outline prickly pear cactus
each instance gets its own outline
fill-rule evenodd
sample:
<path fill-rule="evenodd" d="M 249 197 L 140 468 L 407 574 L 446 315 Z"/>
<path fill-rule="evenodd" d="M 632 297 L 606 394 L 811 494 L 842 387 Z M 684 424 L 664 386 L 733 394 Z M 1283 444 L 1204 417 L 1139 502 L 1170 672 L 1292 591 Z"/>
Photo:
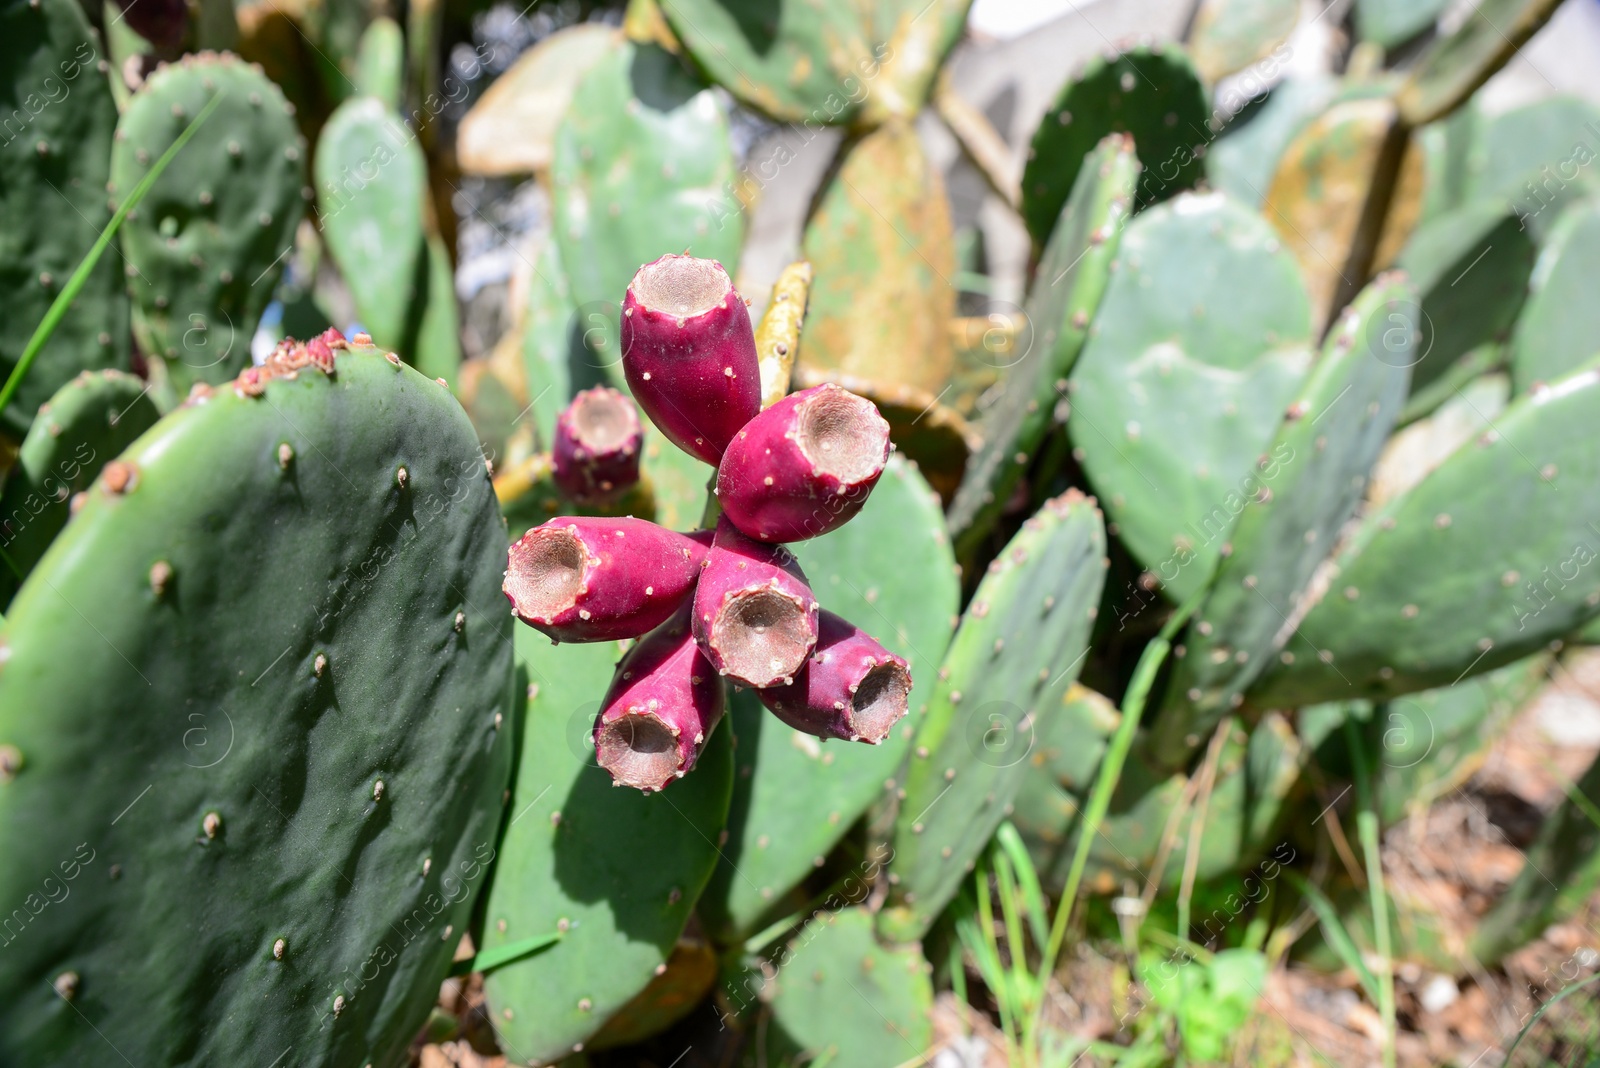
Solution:
<path fill-rule="evenodd" d="M 351 291 L 360 324 L 379 345 L 404 348 L 416 331 L 412 316 L 421 312 L 422 302 L 413 301 L 413 294 L 427 286 L 427 269 L 422 210 L 427 184 L 426 163 L 416 137 L 382 101 L 372 97 L 355 97 L 336 108 L 319 137 L 316 167 L 319 224 L 329 251 Z"/>
<path fill-rule="evenodd" d="M 917 728 L 892 842 L 890 907 L 880 915 L 880 931 L 893 941 L 919 939 L 951 898 L 1004 815 L 1021 783 L 1039 717 L 1054 714 L 1084 659 L 1104 579 L 1105 545 L 1101 515 L 1093 500 L 1071 490 L 1038 511 L 990 566 L 962 620 L 928 698 L 929 710 Z"/>
<path fill-rule="evenodd" d="M 959 586 L 937 499 L 924 480 L 906 462 L 893 458 L 862 512 L 839 530 L 793 547 L 818 599 L 877 637 L 890 651 L 906 658 L 917 686 L 911 693 L 911 712 L 880 746 L 826 742 L 790 729 L 765 710 L 751 691 L 733 695 L 729 715 L 736 739 L 736 774 L 728 840 L 698 912 L 714 936 L 728 944 L 754 932 L 761 918 L 827 855 L 896 774 L 931 690 L 934 672 L 944 654 L 959 601 Z"/>
<path fill-rule="evenodd" d="M 690 250 L 695 257 L 717 259 L 734 275 L 745 231 L 741 206 L 732 189 L 735 172 L 725 110 L 713 91 L 687 75 L 676 57 L 658 47 L 619 41 L 608 54 L 594 62 L 577 86 L 568 112 L 557 131 L 551 170 L 554 231 L 571 298 L 584 319 L 591 310 L 603 316 L 605 326 L 595 334 L 592 349 L 616 385 L 622 382 L 616 327 L 620 301 L 637 269 L 666 250 Z"/>
<path fill-rule="evenodd" d="M 1209 146 L 1205 156 L 1207 178 L 1212 186 L 1244 204 L 1257 206 L 1264 200 L 1279 158 L 1301 125 L 1322 111 L 1336 90 L 1337 82 L 1332 76 L 1307 74 L 1288 77 L 1275 86 L 1262 104 L 1233 117 Z"/>
<path fill-rule="evenodd" d="M 773 1022 L 785 1038 L 818 1061 L 843 1068 L 876 1068 L 921 1060 L 932 1045 L 933 987 L 927 962 L 914 947 L 883 948 L 874 940 L 871 914 L 865 908 L 849 908 L 815 917 L 780 950 L 780 966 L 771 999 Z"/>
<path fill-rule="evenodd" d="M 1299 391 L 1267 455 L 1268 466 L 1258 471 L 1262 488 L 1252 498 L 1231 534 L 1232 553 L 1221 561 L 1212 588 L 1194 616 L 1163 709 L 1150 730 L 1151 754 L 1167 767 L 1179 767 L 1194 752 L 1288 640 L 1319 565 L 1330 555 L 1340 533 L 1360 504 L 1366 482 L 1405 398 L 1419 329 L 1417 295 L 1400 275 L 1385 275 L 1372 284 L 1342 316 L 1324 346 L 1323 355 Z"/>
<path fill-rule="evenodd" d="M 866 5 L 845 0 L 823 0 L 803 5 L 775 5 L 758 0 L 662 0 L 661 7 L 672 29 L 698 65 L 745 104 L 780 121 L 849 125 L 865 113 L 913 118 L 924 100 L 931 76 L 959 36 L 970 0 L 878 0 Z M 923 78 L 898 76 L 900 68 L 910 65 L 925 73 Z"/>
<path fill-rule="evenodd" d="M 1402 116 L 1412 127 L 1438 120 L 1462 104 L 1550 19 L 1561 0 L 1484 0 L 1469 11 L 1460 25 L 1452 33 L 1434 39 L 1414 64 L 1396 99 Z"/>
<path fill-rule="evenodd" d="M 127 218 L 120 233 L 134 309 L 135 338 L 146 354 L 163 359 L 172 393 L 180 398 L 193 382 L 224 382 L 250 363 L 250 343 L 286 259 L 305 206 L 305 146 L 283 93 L 256 68 L 229 54 L 198 53 L 161 68 L 146 79 L 119 120 L 113 149 L 110 184 L 113 199 L 125 197 L 213 96 L 223 101 Z"/>
<path fill-rule="evenodd" d="M 577 1050 L 667 967 L 670 955 L 716 862 L 733 780 L 731 736 L 725 724 L 714 730 L 692 773 L 659 794 L 615 787 L 595 759 L 592 728 L 618 656 L 615 642 L 553 646 L 541 634 L 514 624 L 519 681 L 528 696 L 518 741 L 522 753 L 486 907 L 482 951 L 493 952 L 541 936 L 560 934 L 560 942 L 487 973 L 484 985 L 501 1047 L 522 1063 L 548 1063 Z"/>
<path fill-rule="evenodd" d="M 949 521 L 960 557 L 964 558 L 993 527 L 1060 414 L 1056 408 L 1066 397 L 1061 386 L 1083 347 L 1091 321 L 1104 294 L 1131 206 L 1139 168 L 1131 139 L 1112 134 L 1091 153 L 1049 239 L 1024 311 L 1029 330 L 1026 351 L 1010 357 L 1000 397 L 986 411 L 980 429 L 982 448 L 969 460 L 961 486 L 950 506 Z"/>
<path fill-rule="evenodd" d="M 1079 458 L 1129 551 L 1161 582 L 1171 600 L 1181 602 L 1209 581 L 1238 515 L 1260 488 L 1257 466 L 1310 362 L 1310 312 L 1298 270 L 1265 221 L 1220 194 L 1182 194 L 1135 217 L 1123 237 L 1118 262 L 1071 380 L 1069 430 Z"/>
<path fill-rule="evenodd" d="M 1399 258 L 1399 265 L 1412 278 L 1421 295 L 1420 335 L 1416 346 L 1413 391 L 1439 380 L 1464 354 L 1504 336 L 1516 321 L 1524 303 L 1536 253 L 1532 236 L 1503 202 L 1488 201 L 1447 212 L 1419 226 Z M 1585 352 L 1562 369 L 1571 370 L 1592 352 Z"/>
<path fill-rule="evenodd" d="M 103 467 L 160 418 L 145 383 L 132 375 L 110 370 L 80 373 L 41 407 L 0 494 L 0 547 L 6 559 L 0 575 L 0 607 L 9 602 L 17 588 L 69 520 L 72 496 L 88 487 Z"/>
<path fill-rule="evenodd" d="M 821 191 L 802 240 L 803 254 L 816 271 L 802 332 L 801 361 L 805 369 L 829 375 L 852 375 L 871 382 L 911 386 L 936 392 L 944 388 L 954 363 L 947 323 L 955 314 L 957 292 L 951 283 L 956 267 L 949 209 L 939 172 L 929 163 L 913 125 L 896 121 L 842 145 L 834 178 Z"/>
<path fill-rule="evenodd" d="M 0 745 L 9 757 L 0 790 L 0 890 L 7 901 L 39 900 L 41 872 L 67 888 L 0 955 L 0 1061 L 76 1066 L 101 1060 L 108 1041 L 136 1064 L 248 1063 L 292 1049 L 298 1063 L 333 1066 L 396 1065 L 428 1012 L 494 857 L 510 757 L 511 655 L 498 590 L 507 541 L 470 424 L 447 390 L 370 349 L 309 357 L 302 346 L 173 412 L 102 471 L 87 500 L 14 600 L 1 638 Z"/>
<path fill-rule="evenodd" d="M 1596 267 L 1600 262 L 1600 196 L 1576 203 L 1562 214 L 1541 251 L 1529 283 L 1530 296 L 1524 313 L 1517 322 L 1510 348 L 1509 363 L 1516 391 L 1526 392 L 1539 382 L 1550 382 L 1583 364 L 1600 349 L 1600 310 L 1590 296 Z"/>
<path fill-rule="evenodd" d="M 1338 570 L 1273 668 L 1247 696 L 1258 706 L 1278 707 L 1358 696 L 1377 699 L 1442 685 L 1501 666 L 1537 650 L 1600 614 L 1600 581 L 1590 567 L 1600 550 L 1582 489 L 1600 478 L 1600 466 L 1581 429 L 1600 416 L 1600 367 L 1593 365 L 1521 397 L 1412 489 L 1366 517 L 1335 559 Z"/>
<path fill-rule="evenodd" d="M 0 143 L 6 155 L 5 181 L 0 186 L 0 285 L 7 312 L 0 324 L 0 380 L 9 375 L 47 310 L 113 215 L 102 193 L 110 172 L 111 138 L 118 118 L 106 76 L 99 68 L 105 53 L 81 6 L 72 0 L 8 1 L 0 9 L 0 114 L 7 116 Z M 98 264 L 0 418 L 0 430 L 18 440 L 26 434 L 37 407 L 81 370 L 128 366 L 128 305 L 115 256 L 105 255 Z"/>
<path fill-rule="evenodd" d="M 1358 0 L 1355 6 L 1355 20 L 1357 32 L 1363 41 L 1372 41 L 1388 49 L 1403 44 L 1434 25 L 1439 16 L 1448 5 L 1448 0 Z"/>
<path fill-rule="evenodd" d="M 1138 188 L 1138 203 L 1144 206 L 1193 186 L 1203 174 L 1203 146 L 1211 139 L 1205 89 L 1183 50 L 1159 42 L 1136 46 L 1110 57 L 1096 56 L 1065 87 L 1034 133 L 1022 182 L 1022 215 L 1037 247 L 1043 247 L 1068 198 L 1086 155 L 1110 132 L 1131 133 L 1144 168 Z"/>
<path fill-rule="evenodd" d="M 1299 19 L 1299 4 L 1293 0 L 1205 0 L 1196 8 L 1188 38 L 1188 50 L 1200 75 L 1210 83 L 1268 57 L 1286 41 Z"/>
<path fill-rule="evenodd" d="M 1365 275 L 1369 268 L 1352 262 L 1359 252 L 1371 200 L 1384 192 L 1373 176 L 1384 163 L 1397 122 L 1396 107 L 1388 97 L 1372 95 L 1365 87 L 1352 90 L 1299 130 L 1283 152 L 1268 188 L 1263 213 L 1300 266 L 1313 304 L 1313 322 L 1321 327 L 1354 293 L 1344 294 L 1350 279 Z M 1393 262 L 1420 217 L 1424 176 L 1422 152 L 1409 136 L 1401 143 L 1390 195 L 1390 206 L 1370 259 L 1372 267 L 1383 268 Z"/>

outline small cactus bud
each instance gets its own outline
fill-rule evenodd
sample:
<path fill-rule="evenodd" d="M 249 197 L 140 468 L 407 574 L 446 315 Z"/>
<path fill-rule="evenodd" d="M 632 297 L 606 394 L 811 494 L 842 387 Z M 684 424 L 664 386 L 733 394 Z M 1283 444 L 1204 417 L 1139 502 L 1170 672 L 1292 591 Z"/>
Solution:
<path fill-rule="evenodd" d="M 611 774 L 615 783 L 647 791 L 660 790 L 693 767 L 724 710 L 724 687 L 691 637 L 687 603 L 674 617 L 633 646 L 621 660 L 594 727 L 594 740 L 598 762 Z"/>
<path fill-rule="evenodd" d="M 558 517 L 530 530 L 511 547 L 503 587 L 517 617 L 553 639 L 572 642 L 590 642 L 639 637 L 663 623 L 683 603 L 693 589 L 710 546 L 709 532 L 686 536 L 635 518 Z"/>
<path fill-rule="evenodd" d="M 720 521 L 694 596 L 693 631 L 700 648 L 717 671 L 744 685 L 761 688 L 792 679 L 812 650 L 818 635 L 818 605 L 796 560 L 786 548 L 761 543 L 744 535 L 725 517 Z"/>
<path fill-rule="evenodd" d="M 557 418 L 552 451 L 552 472 L 555 483 L 568 497 L 578 501 L 603 499 L 632 487 L 639 479 L 642 438 L 640 423 L 633 403 L 619 391 L 605 387 L 596 387 L 579 393 Z"/>
<path fill-rule="evenodd" d="M 846 620 L 830 612 L 821 611 L 816 649 L 790 685 L 758 690 L 759 699 L 781 720 L 798 731 L 824 738 L 837 738 L 877 744 L 907 712 L 912 679 L 906 661 L 883 648 L 878 642 Z"/>
<path fill-rule="evenodd" d="M 825 384 L 784 397 L 756 417 L 738 433 L 725 452 L 717 474 L 717 496 L 726 516 L 747 535 L 767 542 L 790 542 L 822 535 L 844 524 L 860 510 L 884 469 L 889 453 L 889 425 L 872 403 L 836 385 Z"/>
<path fill-rule="evenodd" d="M 760 411 L 761 383 L 754 333 L 746 306 L 719 262 L 670 254 L 640 268 L 625 295 L 620 337 L 623 368 L 635 400 L 668 438 L 691 455 L 715 466 L 738 430 Z"/>

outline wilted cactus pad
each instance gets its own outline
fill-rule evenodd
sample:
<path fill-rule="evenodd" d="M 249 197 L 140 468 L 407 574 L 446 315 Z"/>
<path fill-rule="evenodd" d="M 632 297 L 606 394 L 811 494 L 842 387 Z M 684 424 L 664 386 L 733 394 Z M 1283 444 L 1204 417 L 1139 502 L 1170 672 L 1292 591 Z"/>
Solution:
<path fill-rule="evenodd" d="M 308 364 L 264 383 L 261 369 L 162 420 L 102 473 L 83 507 L 19 592 L 0 640 L 0 898 L 7 906 L 0 964 L 0 1063 L 64 1067 L 103 1063 L 114 1049 L 136 1065 L 264 1064 L 291 1051 L 294 1065 L 395 1065 L 433 1000 L 495 852 L 498 819 L 509 768 L 510 626 L 499 591 L 506 535 L 471 427 L 456 401 L 437 384 L 370 351 L 338 353 L 331 375 Z"/>

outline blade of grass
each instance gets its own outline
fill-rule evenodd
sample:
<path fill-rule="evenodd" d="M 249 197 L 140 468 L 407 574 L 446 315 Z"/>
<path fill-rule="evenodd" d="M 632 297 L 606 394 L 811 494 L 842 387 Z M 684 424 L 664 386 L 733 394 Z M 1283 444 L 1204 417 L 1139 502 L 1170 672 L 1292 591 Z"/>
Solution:
<path fill-rule="evenodd" d="M 479 953 L 473 957 L 454 963 L 448 974 L 452 976 L 461 976 L 476 972 L 487 972 L 532 955 L 560 941 L 564 935 L 557 931 L 520 940 L 499 948 Z"/>
<path fill-rule="evenodd" d="M 980 929 L 979 933 L 984 943 L 987 954 L 993 962 L 994 975 L 989 984 L 995 996 L 1002 1024 L 1002 1028 L 1010 1045 L 1015 1049 L 1018 1041 L 1012 994 L 1009 979 L 1004 970 L 995 933 L 996 928 L 988 879 L 988 867 L 985 863 L 976 873 L 976 889 Z"/>
<path fill-rule="evenodd" d="M 1048 936 L 1049 918 L 1044 895 L 1035 867 L 1026 847 L 1015 827 L 1009 820 L 1002 824 L 997 833 L 997 840 L 1009 859 L 1014 870 L 1023 899 L 1031 933 L 1036 946 L 1043 948 Z"/>
<path fill-rule="evenodd" d="M 1378 821 L 1362 737 L 1354 722 L 1346 718 L 1344 729 L 1355 775 L 1357 798 L 1357 832 L 1363 850 L 1374 929 L 1374 943 L 1382 963 L 1382 973 L 1378 976 L 1380 994 L 1379 1007 L 1384 1029 L 1384 1068 L 1395 1068 L 1396 1012 L 1388 905 L 1381 865 Z"/>
<path fill-rule="evenodd" d="M 1202 587 L 1166 621 L 1157 637 L 1146 646 L 1139 659 L 1122 702 L 1122 719 L 1108 746 L 1096 776 L 1089 803 L 1082 813 L 1076 849 L 1040 965 L 1037 982 L 1040 989 L 1046 989 L 1064 940 L 1070 916 L 1074 909 L 1090 849 L 1107 811 L 1135 737 L 1145 704 L 1157 675 L 1171 648 L 1171 640 L 1197 608 L 1207 590 Z M 1043 998 L 1030 1021 L 1030 1033 L 1037 1030 L 1043 1003 Z"/>
<path fill-rule="evenodd" d="M 1547 1010 L 1577 991 L 1600 981 L 1600 972 L 1575 984 L 1570 985 L 1550 1000 L 1542 1004 L 1521 1029 L 1500 1063 L 1510 1066 L 1512 1056 L 1524 1038 Z"/>
<path fill-rule="evenodd" d="M 1340 919 L 1331 901 L 1316 887 L 1294 872 L 1284 872 L 1286 876 L 1299 888 L 1321 924 L 1328 944 L 1346 965 L 1355 972 L 1363 988 L 1374 1003 L 1380 1001 L 1380 986 Z"/>
<path fill-rule="evenodd" d="M 9 404 L 35 359 L 61 321 L 128 213 L 136 207 L 164 170 L 221 103 L 224 93 L 217 92 L 134 188 L 119 208 L 49 308 L 28 342 L 0 392 L 0 411 Z"/>

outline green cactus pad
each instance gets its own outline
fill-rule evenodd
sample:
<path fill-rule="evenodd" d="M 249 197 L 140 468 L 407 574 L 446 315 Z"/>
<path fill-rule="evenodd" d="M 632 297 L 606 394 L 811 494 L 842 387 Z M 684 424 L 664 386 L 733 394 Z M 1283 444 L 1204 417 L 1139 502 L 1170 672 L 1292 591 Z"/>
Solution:
<path fill-rule="evenodd" d="M 658 794 L 616 787 L 595 759 L 590 733 L 619 652 L 614 642 L 555 646 L 531 628 L 515 624 L 520 679 L 530 696 L 519 735 L 521 756 L 493 880 L 486 899 L 483 952 L 549 933 L 563 933 L 556 945 L 487 973 L 484 986 L 501 1047 L 519 1063 L 549 1063 L 575 1051 L 646 987 L 665 965 L 715 864 L 733 782 L 731 735 L 725 723 L 714 731 L 694 770 Z"/>
<path fill-rule="evenodd" d="M 914 468 L 894 456 L 862 512 L 844 527 L 793 547 L 820 603 L 877 637 L 891 651 L 907 659 L 913 675 L 912 711 L 880 746 L 822 741 L 788 728 L 766 711 L 749 690 L 735 695 L 730 705 L 737 769 L 727 845 L 698 911 L 717 939 L 730 944 L 752 933 L 766 912 L 826 856 L 897 773 L 946 648 L 959 602 L 959 585 L 935 494 Z"/>
<path fill-rule="evenodd" d="M 1552 381 L 1587 362 L 1600 351 L 1600 307 L 1593 298 L 1596 271 L 1600 269 L 1600 196 L 1579 202 L 1566 210 L 1554 227 L 1529 280 L 1530 293 L 1524 313 L 1517 322 L 1511 345 L 1509 362 L 1515 390 L 1526 393 L 1535 383 Z"/>
<path fill-rule="evenodd" d="M 956 262 L 949 207 L 940 175 L 928 159 L 913 125 L 895 122 L 842 144 L 832 178 L 819 193 L 802 241 L 802 253 L 815 270 L 802 332 L 800 360 L 804 370 L 833 375 L 850 375 L 885 385 L 911 386 L 935 394 L 944 389 L 955 362 L 947 324 L 956 311 Z"/>
<path fill-rule="evenodd" d="M 1355 697 L 1377 699 L 1453 683 L 1521 658 L 1600 614 L 1600 538 L 1587 504 L 1600 477 L 1600 459 L 1589 446 L 1587 430 L 1600 415 L 1600 367 L 1593 365 L 1520 398 L 1411 490 L 1367 516 L 1335 559 L 1340 569 L 1273 667 L 1248 696 L 1257 706 L 1276 707 Z"/>
<path fill-rule="evenodd" d="M 356 82 L 360 93 L 380 100 L 392 111 L 398 111 L 402 104 L 402 93 L 405 71 L 405 54 L 403 33 L 398 23 L 384 15 L 369 22 L 360 39 L 356 59 Z"/>
<path fill-rule="evenodd" d="M 348 1067 L 397 1064 L 430 1009 L 492 860 L 513 749 L 502 725 L 512 690 L 511 625 L 499 593 L 507 539 L 470 423 L 448 391 L 372 351 L 339 351 L 331 373 L 279 359 L 171 413 L 108 466 L 15 599 L 0 638 L 0 744 L 21 755 L 21 769 L 0 783 L 0 897 L 20 903 L 49 875 L 71 891 L 35 915 L 0 957 L 0 1061 L 71 1067 L 104 1061 L 108 1041 L 134 1064 L 253 1064 L 293 1049 L 296 1064 Z"/>
<path fill-rule="evenodd" d="M 104 52 L 80 5 L 72 0 L 8 1 L 0 10 L 0 143 L 6 154 L 5 179 L 0 189 L 0 287 L 7 312 L 0 324 L 0 382 L 7 378 L 50 306 L 113 215 L 103 193 L 110 171 L 111 139 L 118 117 L 105 74 L 96 68 Z M 17 440 L 25 435 L 38 407 L 81 370 L 128 366 L 128 304 L 116 256 L 104 254 L 0 417 L 0 431 Z"/>
<path fill-rule="evenodd" d="M 1045 115 L 1033 137 L 1022 181 L 1022 214 L 1036 246 L 1043 247 L 1068 198 L 1086 155 L 1110 132 L 1130 132 L 1144 169 L 1138 188 L 1138 204 L 1147 205 L 1193 186 L 1203 174 L 1203 147 L 1211 139 L 1205 89 L 1181 48 L 1157 43 L 1132 48 L 1114 56 L 1092 58 L 1066 87 Z"/>
<path fill-rule="evenodd" d="M 608 382 L 598 358 L 582 344 L 586 336 L 604 337 L 610 328 L 607 316 L 600 309 L 589 309 L 586 322 L 579 322 L 566 282 L 556 241 L 547 237 L 535 254 L 522 321 L 522 357 L 537 435 L 542 446 L 548 448 L 553 441 L 556 418 L 578 391 Z"/>
<path fill-rule="evenodd" d="M 1379 754 L 1374 771 L 1374 790 L 1380 819 L 1385 825 L 1401 821 L 1412 808 L 1427 806 L 1461 786 L 1482 765 L 1488 751 L 1521 708 L 1547 680 L 1551 657 L 1537 654 L 1484 675 L 1464 680 L 1460 684 L 1405 696 L 1382 704 L 1366 729 L 1370 753 Z"/>
<path fill-rule="evenodd" d="M 1188 51 L 1199 74 L 1208 82 L 1213 83 L 1270 56 L 1286 41 L 1299 19 L 1300 6 L 1297 0 L 1203 0 L 1195 12 L 1188 38 Z"/>
<path fill-rule="evenodd" d="M 1368 287 L 1342 316 L 1325 343 L 1323 355 L 1299 391 L 1257 475 L 1259 486 L 1232 532 L 1233 551 L 1219 563 L 1214 584 L 1194 616 L 1164 706 L 1150 732 L 1150 752 L 1157 762 L 1169 768 L 1183 765 L 1287 641 L 1319 565 L 1330 556 L 1342 528 L 1356 512 L 1366 484 L 1406 395 L 1418 332 L 1416 292 L 1398 275 L 1385 275 Z"/>
<path fill-rule="evenodd" d="M 919 939 L 953 895 L 1003 817 L 1026 773 L 1039 717 L 1055 714 L 1084 659 L 1104 580 L 1105 546 L 1101 515 L 1093 500 L 1071 491 L 1050 501 L 1026 523 L 989 568 L 963 618 L 928 699 L 929 709 L 917 730 L 893 837 L 891 907 L 881 915 L 881 931 L 893 941 Z"/>
<path fill-rule="evenodd" d="M 641 265 L 669 252 L 719 260 L 734 278 L 744 233 L 744 217 L 733 186 L 735 175 L 726 112 L 713 90 L 687 76 L 677 58 L 655 46 L 619 41 L 610 52 L 594 62 L 577 86 L 566 116 L 557 130 L 551 170 L 554 231 L 570 295 L 586 325 L 589 311 L 601 312 L 607 323 L 590 348 L 616 384 L 622 383 L 616 326 L 626 288 Z"/>
<path fill-rule="evenodd" d="M 1127 227 L 1112 278 L 1072 378 L 1070 433 L 1081 461 L 1126 547 L 1165 587 L 1169 598 L 1179 603 L 1208 582 L 1239 513 L 1244 510 L 1257 465 L 1310 363 L 1310 310 L 1298 269 L 1263 219 L 1219 194 L 1183 194 L 1136 217 Z"/>
<path fill-rule="evenodd" d="M 1600 190 L 1600 176 L 1593 165 L 1600 142 L 1600 108 L 1587 100 L 1565 95 L 1543 99 L 1490 117 L 1480 117 L 1458 180 L 1465 198 L 1509 202 L 1522 223 L 1541 247 L 1547 243 L 1550 229 L 1573 202 Z M 1478 109 L 1469 104 L 1461 110 L 1475 115 Z"/>
<path fill-rule="evenodd" d="M 1364 41 L 1370 41 L 1389 49 L 1406 42 L 1432 27 L 1450 0 L 1357 0 L 1355 7 L 1355 22 L 1358 35 Z"/>
<path fill-rule="evenodd" d="M 427 377 L 443 380 L 453 387 L 459 374 L 462 356 L 459 334 L 459 316 L 454 279 L 454 266 L 449 252 L 438 232 L 426 234 L 424 251 L 426 275 L 413 298 L 414 302 L 421 305 L 420 319 L 413 339 L 408 338 L 401 354 Z"/>
<path fill-rule="evenodd" d="M 1506 334 L 1523 306 L 1536 253 L 1532 237 L 1503 202 L 1483 201 L 1440 215 L 1417 228 L 1399 259 L 1399 264 L 1413 280 L 1421 295 L 1420 337 L 1417 342 L 1413 389 L 1420 389 L 1439 379 L 1465 354 Z M 1600 348 L 1599 343 L 1561 369 L 1570 371 Z"/>
<path fill-rule="evenodd" d="M 60 389 L 41 409 L 0 492 L 0 543 L 8 562 L 0 571 L 0 608 L 10 601 L 20 584 L 69 520 L 72 496 L 90 485 L 101 469 L 161 417 L 141 380 L 119 371 L 83 372 Z"/>
<path fill-rule="evenodd" d="M 1462 104 L 1499 69 L 1550 19 L 1561 0 L 1482 0 L 1469 11 L 1463 23 L 1450 34 L 1435 39 L 1416 61 L 1396 99 L 1405 121 L 1414 127 L 1435 121 Z"/>
<path fill-rule="evenodd" d="M 1005 354 L 1009 361 L 1000 397 L 986 410 L 980 430 L 983 447 L 969 460 L 961 487 L 950 506 L 949 521 L 962 559 L 991 530 L 1057 417 L 1057 405 L 1065 396 L 1058 387 L 1077 360 L 1106 287 L 1132 201 L 1139 168 L 1130 139 L 1112 135 L 1091 153 L 1058 222 L 1053 228 L 1025 308 L 1029 342 L 1025 352 Z"/>
<path fill-rule="evenodd" d="M 915 79 L 907 86 L 892 77 L 887 86 L 879 78 L 902 68 L 908 58 L 931 74 L 960 34 L 968 2 L 941 0 L 936 4 L 927 0 L 876 0 L 872 4 L 827 0 L 804 4 L 773 4 L 764 0 L 661 0 L 662 12 L 696 63 L 743 103 L 778 120 L 813 125 L 851 123 L 867 111 L 915 117 L 929 79 Z M 900 100 L 874 102 L 873 97 L 892 90 Z"/>
<path fill-rule="evenodd" d="M 221 95 L 223 102 L 126 219 L 120 234 L 134 308 L 135 338 L 146 353 L 164 360 L 170 385 L 179 397 L 195 382 L 223 382 L 250 364 L 250 342 L 294 243 L 295 231 L 304 211 L 306 147 L 283 93 L 256 68 L 228 54 L 198 53 L 161 68 L 144 82 L 119 120 L 113 149 L 110 184 L 113 198 L 125 197 L 213 96 Z"/>
<path fill-rule="evenodd" d="M 1326 76 L 1294 76 L 1273 87 L 1265 103 L 1231 119 L 1208 149 L 1205 157 L 1207 178 L 1213 186 L 1245 204 L 1255 206 L 1264 201 L 1279 159 L 1299 129 L 1325 108 L 1337 88 L 1336 80 Z"/>
<path fill-rule="evenodd" d="M 933 990 L 927 962 L 914 947 L 883 948 L 874 940 L 872 915 L 864 908 L 857 907 L 815 916 L 779 953 L 779 972 L 771 999 L 773 1021 L 786 1037 L 813 1056 L 812 1063 L 826 1063 L 834 1068 L 875 1068 L 923 1061 L 933 1042 L 932 1026 Z"/>
<path fill-rule="evenodd" d="M 426 281 L 428 271 L 422 209 L 427 193 L 426 163 L 416 137 L 382 101 L 371 97 L 354 97 L 338 107 L 320 133 L 315 169 L 319 225 L 328 249 L 350 289 L 358 321 L 378 345 L 402 347 L 410 339 L 413 295 Z"/>

